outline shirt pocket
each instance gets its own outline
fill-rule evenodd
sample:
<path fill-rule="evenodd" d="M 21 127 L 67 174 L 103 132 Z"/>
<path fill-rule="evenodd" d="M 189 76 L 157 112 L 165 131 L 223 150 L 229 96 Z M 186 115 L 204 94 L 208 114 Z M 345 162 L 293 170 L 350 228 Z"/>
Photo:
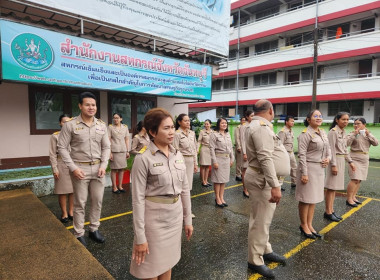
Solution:
<path fill-rule="evenodd" d="M 89 133 L 86 129 L 79 127 L 75 128 L 74 127 L 73 136 L 73 140 L 76 142 L 85 142 L 89 140 Z"/>
<path fill-rule="evenodd" d="M 182 136 L 180 139 L 180 149 L 181 149 L 185 150 L 189 148 L 189 138 L 185 136 Z"/>
<path fill-rule="evenodd" d="M 153 177 L 152 180 L 152 182 L 155 187 L 161 186 L 166 186 L 171 184 L 171 175 L 169 172 L 168 168 L 165 166 L 162 166 L 158 167 L 152 167 L 149 171 Z"/>
<path fill-rule="evenodd" d="M 175 163 L 174 165 L 176 170 L 177 176 L 179 181 L 182 182 L 184 181 L 184 177 L 186 172 L 186 167 L 184 163 L 180 164 L 181 163 Z"/>
<path fill-rule="evenodd" d="M 95 133 L 95 139 L 97 142 L 101 142 L 102 139 L 105 133 L 105 131 L 103 130 L 96 130 Z"/>

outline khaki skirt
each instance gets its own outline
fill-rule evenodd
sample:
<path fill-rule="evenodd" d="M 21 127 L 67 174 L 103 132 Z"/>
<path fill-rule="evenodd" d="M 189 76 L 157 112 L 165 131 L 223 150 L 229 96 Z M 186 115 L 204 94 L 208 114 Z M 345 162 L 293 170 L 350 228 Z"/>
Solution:
<path fill-rule="evenodd" d="M 59 173 L 59 179 L 54 179 L 55 183 L 54 188 L 54 193 L 57 194 L 68 194 L 73 193 L 73 187 L 70 175 L 69 167 L 68 169 L 67 165 L 61 160 L 63 159 L 58 158 L 57 162 L 57 166 Z"/>
<path fill-rule="evenodd" d="M 325 175 L 325 168 L 322 167 L 321 163 L 307 162 L 308 178 L 308 183 L 304 184 L 301 181 L 302 174 L 301 171 L 301 166 L 299 166 L 297 170 L 296 183 L 296 187 L 295 196 L 296 200 L 305 203 L 311 204 L 315 204 L 324 201 L 324 184 L 323 186 Z"/>
<path fill-rule="evenodd" d="M 352 153 L 351 151 L 350 155 L 356 168 L 355 172 L 353 172 L 351 168 L 348 168 L 349 176 L 350 180 L 357 180 L 364 181 L 367 179 L 369 163 L 369 156 L 368 154 L 356 153 Z"/>
<path fill-rule="evenodd" d="M 190 190 L 192 190 L 193 184 L 194 165 L 194 160 L 193 156 L 184 156 L 185 163 L 186 167 L 186 171 L 189 187 Z"/>
<path fill-rule="evenodd" d="M 113 159 L 114 160 L 110 161 L 110 169 L 125 169 L 127 166 L 126 152 L 112 152 Z"/>
<path fill-rule="evenodd" d="M 200 154 L 199 163 L 201 166 L 210 166 L 211 164 L 211 159 L 210 150 L 209 146 L 206 146 L 202 145 L 200 150 Z"/>
<path fill-rule="evenodd" d="M 337 155 L 336 158 L 336 165 L 338 170 L 338 174 L 336 176 L 331 174 L 331 164 L 329 164 L 327 169 L 326 170 L 326 179 L 325 188 L 332 190 L 344 190 L 345 188 L 344 182 L 345 168 L 345 157 L 343 156 Z"/>
<path fill-rule="evenodd" d="M 175 204 L 165 204 L 157 203 L 145 200 L 145 232 L 150 254 L 146 254 L 145 258 L 145 262 L 138 266 L 134 260 L 131 260 L 130 273 L 134 276 L 140 279 L 152 278 L 160 275 L 174 267 L 180 259 L 181 255 L 181 244 L 183 220 L 183 208 L 181 198 Z"/>
<path fill-rule="evenodd" d="M 215 169 L 212 165 L 211 177 L 211 181 L 214 183 L 219 183 L 221 184 L 229 182 L 230 178 L 230 157 L 228 156 L 220 156 L 216 155 L 216 160 L 218 164 L 218 169 Z"/>

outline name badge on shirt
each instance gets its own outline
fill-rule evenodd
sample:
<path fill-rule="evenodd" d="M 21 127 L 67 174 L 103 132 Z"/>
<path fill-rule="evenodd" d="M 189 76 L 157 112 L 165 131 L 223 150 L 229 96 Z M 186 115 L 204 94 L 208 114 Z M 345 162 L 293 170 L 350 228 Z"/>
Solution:
<path fill-rule="evenodd" d="M 182 160 L 175 160 L 175 163 L 184 163 L 184 161 Z"/>
<path fill-rule="evenodd" d="M 162 166 L 163 166 L 163 163 L 155 163 L 154 162 L 153 167 Z"/>
<path fill-rule="evenodd" d="M 75 128 L 76 132 L 78 130 L 83 130 L 85 128 L 81 127 L 77 127 Z"/>

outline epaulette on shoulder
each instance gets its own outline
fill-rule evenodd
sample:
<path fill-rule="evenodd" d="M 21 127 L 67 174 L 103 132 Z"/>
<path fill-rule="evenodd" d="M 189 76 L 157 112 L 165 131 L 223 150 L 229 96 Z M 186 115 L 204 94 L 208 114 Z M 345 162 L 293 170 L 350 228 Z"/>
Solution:
<path fill-rule="evenodd" d="M 307 128 L 305 128 L 302 132 L 302 133 L 306 133 L 307 132 Z"/>
<path fill-rule="evenodd" d="M 323 128 L 319 128 L 321 131 L 325 131 L 325 129 Z"/>
<path fill-rule="evenodd" d="M 60 132 L 61 131 L 57 131 L 53 133 L 54 135 L 58 135 Z"/>
<path fill-rule="evenodd" d="M 144 146 L 139 152 L 139 154 L 142 154 L 147 150 L 147 146 Z"/>
<path fill-rule="evenodd" d="M 125 124 L 122 124 L 126 127 L 129 127 Z"/>
<path fill-rule="evenodd" d="M 336 127 L 335 127 L 331 129 L 334 131 L 336 131 Z"/>
<path fill-rule="evenodd" d="M 264 121 L 260 121 L 260 125 L 262 126 L 266 126 L 266 123 Z"/>
<path fill-rule="evenodd" d="M 70 118 L 64 122 L 69 122 L 69 121 L 77 119 L 75 118 L 77 117 L 72 117 Z"/>
<path fill-rule="evenodd" d="M 134 138 L 138 138 L 139 136 L 137 133 L 134 137 Z"/>
<path fill-rule="evenodd" d="M 178 130 L 177 128 L 176 132 L 180 132 L 179 128 Z"/>
<path fill-rule="evenodd" d="M 285 131 L 285 127 L 284 127 L 280 130 L 284 132 Z"/>
<path fill-rule="evenodd" d="M 110 124 L 108 125 L 112 127 L 114 125 Z"/>
<path fill-rule="evenodd" d="M 99 122 L 105 124 L 105 122 L 100 119 L 98 119 Z"/>

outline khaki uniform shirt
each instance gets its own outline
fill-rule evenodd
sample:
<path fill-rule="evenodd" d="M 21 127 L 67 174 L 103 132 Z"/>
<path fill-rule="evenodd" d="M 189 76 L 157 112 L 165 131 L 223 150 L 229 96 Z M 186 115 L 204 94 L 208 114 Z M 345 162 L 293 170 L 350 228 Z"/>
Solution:
<path fill-rule="evenodd" d="M 246 129 L 249 125 L 249 123 L 248 122 L 244 123 L 244 124 L 240 126 L 239 135 L 240 133 L 240 140 L 241 150 L 243 155 L 246 154 L 247 154 L 246 143 L 246 138 L 245 131 Z"/>
<path fill-rule="evenodd" d="M 307 176 L 308 176 L 307 162 L 321 163 L 325 159 L 331 159 L 331 152 L 329 142 L 326 134 L 323 129 L 319 129 L 319 133 L 309 126 L 304 129 L 298 138 L 298 149 L 299 165 L 301 169 L 301 174 Z"/>
<path fill-rule="evenodd" d="M 355 135 L 355 132 L 352 132 L 348 134 L 347 141 L 347 146 L 350 146 L 350 151 L 353 152 L 368 153 L 371 145 L 376 146 L 378 146 L 378 141 L 370 132 L 368 136 L 366 135 L 364 136 L 360 134 Z"/>
<path fill-rule="evenodd" d="M 330 161 L 331 166 L 336 166 L 336 156 L 339 155 L 344 155 L 347 162 L 352 162 L 352 160 L 349 154 L 348 155 L 347 144 L 347 136 L 344 129 L 343 130 L 337 125 L 329 131 L 328 136 L 328 140 L 330 145 L 331 153 L 331 163 Z"/>
<path fill-rule="evenodd" d="M 187 156 L 193 156 L 194 161 L 194 165 L 198 165 L 197 154 L 197 143 L 196 139 L 195 132 L 191 130 L 188 130 L 188 134 L 186 135 L 184 131 L 180 128 L 176 131 L 176 132 L 174 136 L 173 145 L 177 150 L 181 151 L 182 155 Z"/>
<path fill-rule="evenodd" d="M 70 170 L 72 172 L 78 168 L 75 162 L 92 162 L 97 160 L 101 160 L 100 167 L 106 169 L 110 155 L 110 142 L 108 136 L 106 124 L 99 119 L 94 118 L 92 125 L 89 128 L 83 121 L 80 114 L 79 116 L 72 119 L 64 124 L 58 138 L 58 151 L 63 160 Z"/>
<path fill-rule="evenodd" d="M 224 133 L 224 135 L 219 132 L 215 132 L 211 135 L 210 140 L 210 151 L 212 164 L 217 163 L 216 156 L 216 154 L 228 154 L 230 158 L 230 162 L 234 162 L 234 156 L 230 134 L 227 132 Z"/>
<path fill-rule="evenodd" d="M 292 130 L 285 126 L 285 127 L 282 128 L 278 134 L 278 135 L 280 138 L 282 143 L 288 152 L 293 152 L 294 134 Z"/>
<path fill-rule="evenodd" d="M 169 158 L 158 149 L 154 142 L 150 142 L 146 149 L 141 150 L 139 154 L 135 157 L 131 175 L 132 181 L 132 191 L 133 219 L 136 243 L 141 244 L 147 241 L 145 233 L 145 197 L 151 196 L 181 195 L 183 210 L 184 225 L 192 225 L 190 192 L 186 172 L 185 162 L 181 152 L 176 150 L 173 146 L 169 145 Z"/>
<path fill-rule="evenodd" d="M 124 124 L 121 124 L 119 129 L 117 126 L 110 124 L 108 128 L 108 135 L 110 139 L 111 143 L 111 152 L 128 152 L 127 142 L 129 146 L 128 140 L 129 142 L 129 133 L 128 126 Z"/>
<path fill-rule="evenodd" d="M 210 136 L 213 132 L 214 131 L 210 129 L 208 132 L 206 129 L 202 129 L 199 134 L 198 141 L 197 152 L 202 144 L 202 146 L 209 146 L 210 138 Z"/>
<path fill-rule="evenodd" d="M 150 139 L 148 133 L 146 133 L 145 136 L 141 135 L 142 134 L 137 134 L 133 137 L 132 142 L 132 147 L 130 151 L 131 154 L 137 155 L 141 149 L 145 146 L 148 146 L 149 142 L 150 144 Z"/>
<path fill-rule="evenodd" d="M 57 131 L 51 135 L 49 146 L 49 158 L 53 173 L 57 173 L 58 171 L 57 161 L 58 155 L 58 150 L 57 146 L 58 138 L 60 131 Z"/>
<path fill-rule="evenodd" d="M 254 116 L 252 121 L 247 127 L 245 136 L 248 161 L 248 166 L 256 170 L 260 170 L 264 176 L 267 182 L 270 187 L 280 187 L 279 178 L 276 176 L 286 176 L 290 174 L 290 161 L 289 156 L 278 136 L 274 133 L 272 124 L 264 118 L 258 116 Z"/>
<path fill-rule="evenodd" d="M 241 151 L 241 146 L 240 133 L 240 129 L 241 125 L 238 125 L 234 130 L 234 137 L 235 145 L 236 149 L 240 149 Z"/>

